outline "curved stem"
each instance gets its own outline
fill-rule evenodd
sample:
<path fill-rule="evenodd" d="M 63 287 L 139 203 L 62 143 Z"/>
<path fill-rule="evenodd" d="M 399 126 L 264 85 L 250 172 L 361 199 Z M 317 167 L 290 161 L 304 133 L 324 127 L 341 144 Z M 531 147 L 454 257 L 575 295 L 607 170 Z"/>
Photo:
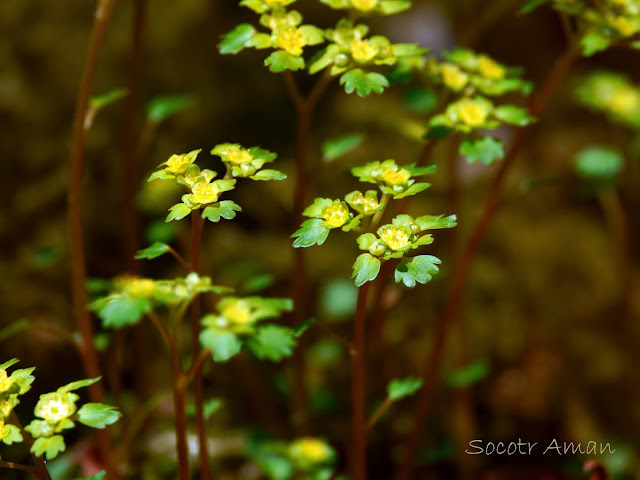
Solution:
<path fill-rule="evenodd" d="M 372 282 L 367 282 L 359 288 L 356 313 L 354 320 L 353 342 L 350 353 L 352 376 L 352 451 L 351 465 L 353 480 L 366 480 L 367 475 L 366 462 L 367 424 L 365 418 L 365 403 L 366 373 L 365 350 L 366 312 L 368 293 Z"/>
<path fill-rule="evenodd" d="M 202 368 L 203 362 L 198 361 L 201 353 L 201 349 L 199 337 L 201 329 L 200 324 L 200 300 L 197 295 L 192 301 L 191 310 L 191 328 L 192 366 L 196 365 L 193 373 L 194 395 L 199 450 L 200 476 L 201 480 L 209 480 L 211 476 L 208 459 L 206 424 L 204 413 L 204 393 Z M 200 250 L 203 226 L 205 221 L 198 210 L 191 214 L 192 227 L 191 236 L 191 272 L 199 272 L 200 254 Z"/>
<path fill-rule="evenodd" d="M 375 425 L 387 410 L 392 406 L 393 402 L 390 397 L 386 397 L 385 399 L 374 412 L 369 419 L 367 423 L 367 431 L 371 431 Z"/>
<path fill-rule="evenodd" d="M 296 176 L 293 207 L 292 228 L 295 229 L 301 223 L 303 211 L 306 205 L 309 187 L 307 168 L 308 147 L 311 131 L 311 125 L 312 117 L 318 102 L 326 90 L 332 78 L 327 71 L 318 80 L 306 98 L 303 97 L 290 71 L 285 71 L 283 75 L 285 86 L 295 108 L 297 119 L 296 150 L 295 154 Z M 301 434 L 306 433 L 308 403 L 305 382 L 305 356 L 304 339 L 301 339 L 294 354 L 291 371 L 293 383 L 293 423 Z M 304 249 L 294 249 L 294 273 L 293 277 L 294 323 L 299 325 L 307 319 L 307 284 Z"/>
<path fill-rule="evenodd" d="M 183 376 L 176 339 L 154 311 L 150 310 L 147 315 L 152 321 L 164 339 L 169 351 L 171 370 L 175 420 L 176 422 L 176 448 L 178 460 L 179 480 L 189 480 L 188 447 L 186 433 L 186 410 L 185 389 L 180 388 L 181 380 Z"/>
<path fill-rule="evenodd" d="M 30 473 L 36 477 L 36 478 L 40 479 L 42 478 L 37 470 L 29 466 L 18 463 L 5 461 L 0 460 L 0 468 L 12 469 L 24 471 Z"/>
<path fill-rule="evenodd" d="M 464 248 L 453 272 L 453 277 L 444 312 L 437 323 L 434 344 L 426 363 L 423 375 L 424 387 L 419 394 L 415 408 L 413 428 L 407 443 L 404 460 L 399 469 L 396 479 L 405 480 L 412 479 L 413 465 L 421 436 L 423 423 L 429 411 L 432 395 L 437 384 L 442 359 L 450 326 L 457 320 L 463 301 L 464 292 L 471 268 L 485 234 L 494 216 L 503 183 L 530 131 L 531 126 L 527 126 L 519 130 L 494 178 L 483 204 L 481 216 L 475 225 L 470 239 Z M 532 116 L 537 116 L 547 103 L 552 93 L 567 74 L 577 55 L 576 45 L 572 42 L 565 52 L 557 61 L 544 84 L 532 101 L 529 109 Z"/>
<path fill-rule="evenodd" d="M 94 334 L 90 316 L 86 307 L 88 300 L 86 289 L 86 265 L 83 220 L 83 193 L 82 189 L 85 149 L 85 119 L 87 112 L 96 69 L 106 27 L 117 0 L 99 0 L 97 7 L 75 109 L 73 125 L 68 192 L 68 222 L 71 262 L 71 283 L 73 311 L 77 327 L 82 337 L 82 360 L 85 372 L 91 378 L 101 376 L 97 353 L 94 346 Z M 96 434 L 108 477 L 113 480 L 119 478 L 115 464 L 111 439 L 107 430 L 99 430 Z M 104 403 L 104 393 L 101 382 L 97 382 L 89 387 L 89 394 L 92 402 Z"/>
<path fill-rule="evenodd" d="M 9 416 L 10 423 L 11 423 L 18 427 L 23 438 L 25 444 L 28 448 L 32 458 L 35 468 L 32 468 L 32 473 L 40 480 L 52 480 L 43 458 L 31 453 L 31 449 L 33 445 L 33 439 L 29 433 L 25 430 L 15 412 L 12 410 Z"/>

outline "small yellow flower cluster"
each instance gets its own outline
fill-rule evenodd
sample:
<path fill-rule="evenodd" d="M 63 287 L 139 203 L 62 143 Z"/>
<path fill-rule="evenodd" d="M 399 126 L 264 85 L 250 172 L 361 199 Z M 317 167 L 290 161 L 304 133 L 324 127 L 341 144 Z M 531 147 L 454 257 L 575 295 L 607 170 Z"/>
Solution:
<path fill-rule="evenodd" d="M 294 464 L 302 470 L 308 471 L 328 463 L 334 459 L 335 453 L 331 446 L 323 440 L 315 437 L 303 437 L 293 441 L 289 444 L 288 451 L 289 456 Z"/>
<path fill-rule="evenodd" d="M 371 233 L 361 235 L 358 239 L 358 244 L 360 249 L 369 251 L 370 254 L 376 257 L 382 257 L 386 260 L 393 258 L 402 258 L 409 250 L 418 248 L 419 246 L 431 243 L 433 239 L 431 235 L 418 236 L 422 229 L 411 216 L 402 214 L 393 219 L 391 224 L 387 224 L 378 228 L 375 235 Z"/>
<path fill-rule="evenodd" d="M 331 229 L 344 227 L 352 221 L 355 217 L 350 212 L 346 203 L 338 199 L 333 200 L 328 198 L 316 198 L 312 204 L 304 210 L 303 215 L 312 218 L 316 218 L 324 220 L 324 227 Z"/>

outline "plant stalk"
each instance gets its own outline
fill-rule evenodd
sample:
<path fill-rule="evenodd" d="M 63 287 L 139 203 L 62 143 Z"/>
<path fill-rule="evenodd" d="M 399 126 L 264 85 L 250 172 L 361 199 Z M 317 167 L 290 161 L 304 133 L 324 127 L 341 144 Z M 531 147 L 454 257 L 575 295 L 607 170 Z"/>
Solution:
<path fill-rule="evenodd" d="M 352 450 L 351 467 L 353 480 L 366 480 L 367 476 L 366 461 L 366 448 L 368 432 L 365 416 L 366 400 L 365 396 L 366 380 L 365 342 L 367 302 L 368 294 L 372 282 L 367 282 L 359 288 L 356 313 L 354 320 L 353 341 L 350 353 L 352 376 Z"/>
<path fill-rule="evenodd" d="M 199 362 L 201 351 L 200 340 L 199 340 L 201 328 L 200 323 L 200 300 L 197 295 L 193 300 L 191 305 L 192 363 L 195 367 L 193 375 L 194 394 L 198 440 L 199 446 L 200 476 L 201 480 L 209 480 L 211 476 L 208 459 L 206 424 L 204 413 L 204 393 L 202 367 L 204 362 Z M 202 232 L 205 220 L 203 219 L 198 210 L 191 215 L 192 224 L 191 241 L 191 271 L 197 273 L 199 269 Z"/>
<path fill-rule="evenodd" d="M 446 344 L 448 329 L 458 318 L 463 301 L 464 293 L 473 262 L 495 213 L 502 186 L 507 174 L 513 165 L 531 129 L 531 125 L 519 129 L 494 178 L 483 204 L 481 215 L 474 227 L 470 240 L 465 246 L 456 264 L 444 312 L 437 323 L 434 343 L 423 373 L 424 388 L 420 391 L 415 407 L 413 428 L 407 443 L 404 460 L 400 466 L 396 478 L 400 480 L 410 480 L 412 476 L 423 425 L 429 410 L 432 396 L 438 381 L 440 367 Z M 539 92 L 532 100 L 529 110 L 532 116 L 538 116 L 557 87 L 566 76 L 577 56 L 577 45 L 571 42 L 565 52 L 557 61 Z"/>
<path fill-rule="evenodd" d="M 86 375 L 92 378 L 101 376 L 97 352 L 94 346 L 94 334 L 90 316 L 86 307 L 88 300 L 86 285 L 87 279 L 83 219 L 83 180 L 85 149 L 85 121 L 96 70 L 106 28 L 117 0 L 99 0 L 97 6 L 84 67 L 77 97 L 73 122 L 70 161 L 70 168 L 68 190 L 68 222 L 71 263 L 71 284 L 73 311 L 76 324 L 82 339 L 82 362 Z M 120 478 L 114 463 L 112 442 L 108 430 L 98 430 L 97 435 L 99 447 L 108 477 L 112 480 Z M 92 402 L 104 403 L 104 393 L 101 382 L 97 382 L 89 387 L 89 395 Z"/>
<path fill-rule="evenodd" d="M 15 412 L 11 411 L 9 418 L 10 422 L 17 426 L 31 455 L 35 468 L 27 467 L 31 469 L 33 474 L 40 480 L 52 480 L 45 463 L 43 457 L 36 456 L 36 455 L 30 452 L 33 445 L 33 439 L 29 433 L 24 428 Z M 12 464 L 16 466 L 21 464 Z M 9 468 L 15 468 L 14 466 Z"/>

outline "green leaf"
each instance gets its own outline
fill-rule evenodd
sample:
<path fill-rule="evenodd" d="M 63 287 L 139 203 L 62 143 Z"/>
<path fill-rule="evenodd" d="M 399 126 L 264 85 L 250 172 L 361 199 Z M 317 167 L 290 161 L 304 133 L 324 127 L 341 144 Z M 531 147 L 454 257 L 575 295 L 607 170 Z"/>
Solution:
<path fill-rule="evenodd" d="M 225 200 L 207 207 L 202 211 L 202 218 L 206 218 L 212 222 L 218 222 L 222 218 L 230 220 L 236 217 L 236 212 L 242 211 L 242 208 L 234 202 L 230 200 Z"/>
<path fill-rule="evenodd" d="M 160 242 L 156 242 L 146 248 L 140 250 L 135 254 L 135 259 L 153 259 L 161 256 L 166 253 L 170 251 L 169 245 Z"/>
<path fill-rule="evenodd" d="M 60 435 L 55 435 L 47 438 L 42 437 L 35 440 L 30 450 L 35 456 L 40 456 L 45 455 L 47 460 L 51 460 L 57 457 L 58 454 L 66 450 L 66 446 L 63 437 Z"/>
<path fill-rule="evenodd" d="M 353 69 L 343 74 L 340 78 L 339 85 L 344 85 L 346 93 L 350 94 L 355 90 L 358 95 L 362 97 L 370 95 L 372 91 L 376 93 L 381 94 L 384 90 L 384 88 L 389 86 L 389 83 L 386 77 L 381 74 L 374 72 L 365 72 L 360 69 Z"/>
<path fill-rule="evenodd" d="M 447 126 L 443 125 L 434 125 L 429 127 L 425 136 L 425 139 L 429 140 L 434 139 L 440 139 L 444 138 L 450 134 L 453 129 Z"/>
<path fill-rule="evenodd" d="M 164 222 L 169 222 L 173 220 L 181 220 L 187 216 L 191 213 L 191 209 L 184 203 L 179 203 L 174 205 L 170 208 L 170 212 L 166 218 Z"/>
<path fill-rule="evenodd" d="M 443 215 L 433 216 L 429 215 L 425 215 L 415 219 L 415 223 L 420 227 L 421 231 L 433 229 L 452 228 L 457 225 L 457 219 L 456 215 L 452 215 L 445 217 Z"/>
<path fill-rule="evenodd" d="M 266 181 L 273 180 L 283 180 L 287 178 L 286 174 L 274 169 L 265 169 L 259 171 L 255 174 L 249 177 L 254 180 Z"/>
<path fill-rule="evenodd" d="M 298 338 L 312 325 L 316 322 L 315 318 L 311 317 L 301 323 L 294 328 L 291 333 L 292 333 L 293 337 Z"/>
<path fill-rule="evenodd" d="M 102 377 L 94 377 L 96 378 L 85 379 L 72 382 L 62 387 L 58 388 L 57 393 L 68 393 L 78 389 L 87 387 L 99 381 Z"/>
<path fill-rule="evenodd" d="M 10 338 L 24 330 L 29 327 L 29 320 L 22 318 L 9 323 L 8 325 L 0 329 L 0 343 Z"/>
<path fill-rule="evenodd" d="M 493 164 L 496 160 L 504 158 L 504 150 L 502 142 L 492 137 L 485 137 L 475 140 L 467 139 L 460 144 L 459 153 L 465 156 L 467 161 L 472 164 L 479 161 L 484 164 L 487 165 Z"/>
<path fill-rule="evenodd" d="M 219 52 L 224 55 L 231 54 L 237 54 L 246 47 L 247 47 L 251 39 L 256 32 L 255 28 L 251 25 L 247 23 L 244 23 L 237 26 L 230 32 L 226 34 L 218 46 Z"/>
<path fill-rule="evenodd" d="M 320 219 L 309 219 L 302 223 L 301 228 L 292 234 L 291 238 L 297 238 L 293 243 L 294 248 L 307 247 L 314 245 L 322 245 L 328 236 L 330 231 L 324 224 L 324 220 Z"/>
<path fill-rule="evenodd" d="M 494 115 L 500 120 L 506 123 L 518 126 L 526 126 L 535 120 L 525 109 L 511 105 L 503 105 L 494 109 Z"/>
<path fill-rule="evenodd" d="M 430 184 L 428 183 L 413 183 L 408 189 L 403 192 L 393 195 L 393 199 L 400 199 L 417 194 L 429 188 Z"/>
<path fill-rule="evenodd" d="M 364 253 L 358 256 L 353 266 L 353 271 L 352 278 L 355 278 L 355 285 L 359 287 L 368 281 L 372 281 L 377 277 L 381 267 L 381 261 L 369 253 Z"/>
<path fill-rule="evenodd" d="M 248 340 L 247 346 L 257 358 L 275 361 L 279 361 L 287 357 L 291 356 L 295 342 L 292 332 L 286 327 L 275 325 L 268 325 L 259 328 L 255 334 Z"/>
<path fill-rule="evenodd" d="M 357 148 L 362 142 L 364 138 L 364 134 L 361 132 L 356 132 L 325 141 L 322 145 L 323 157 L 324 161 L 329 162 L 333 161 Z"/>
<path fill-rule="evenodd" d="M 424 284 L 431 280 L 433 275 L 439 271 L 438 266 L 441 262 L 437 257 L 426 255 L 420 255 L 407 260 L 401 261 L 396 268 L 395 273 L 395 279 L 396 283 L 403 282 L 406 287 L 413 288 L 417 283 Z"/>
<path fill-rule="evenodd" d="M 388 15 L 399 13 L 408 9 L 411 7 L 411 0 L 383 0 L 381 3 L 380 8 L 383 14 Z"/>
<path fill-rule="evenodd" d="M 592 32 L 586 34 L 580 41 L 582 48 L 584 56 L 590 56 L 596 53 L 604 50 L 609 47 L 611 42 L 610 38 L 606 35 L 598 32 Z"/>
<path fill-rule="evenodd" d="M 7 361 L 1 364 L 0 365 L 0 369 L 1 369 L 5 370 L 18 363 L 19 363 L 19 359 L 15 358 L 12 359 Z"/>
<path fill-rule="evenodd" d="M 427 113 L 435 109 L 437 105 L 437 99 L 433 92 L 423 87 L 413 87 L 406 90 L 403 96 L 406 103 L 411 111 L 418 113 Z"/>
<path fill-rule="evenodd" d="M 107 106 L 128 95 L 128 89 L 120 88 L 122 89 L 116 89 L 102 95 L 92 97 L 90 100 L 90 108 L 95 109 L 100 109 Z"/>
<path fill-rule="evenodd" d="M 620 173 L 623 167 L 624 161 L 620 153 L 614 150 L 600 147 L 591 147 L 581 151 L 576 155 L 575 162 L 575 168 L 579 175 L 586 179 L 599 180 L 610 180 Z"/>
<path fill-rule="evenodd" d="M 423 384 L 422 379 L 415 377 L 408 377 L 404 379 L 393 379 L 387 386 L 387 396 L 393 401 L 397 401 L 406 397 L 413 395 L 422 388 Z"/>
<path fill-rule="evenodd" d="M 116 422 L 121 417 L 121 413 L 115 407 L 99 403 L 86 403 L 77 412 L 79 422 L 87 426 L 94 428 L 101 429 Z"/>
<path fill-rule="evenodd" d="M 155 123 L 159 123 L 180 112 L 190 107 L 195 104 L 193 97 L 189 95 L 175 95 L 171 96 L 167 96 L 157 97 L 151 100 L 147 107 L 147 117 L 150 122 Z"/>
<path fill-rule="evenodd" d="M 35 377 L 31 373 L 35 370 L 35 366 L 30 368 L 15 370 L 11 375 L 11 377 L 14 381 L 20 388 L 19 392 L 20 396 L 30 390 L 31 386 L 35 379 Z"/>
<path fill-rule="evenodd" d="M 108 328 L 119 328 L 137 324 L 142 318 L 151 308 L 151 303 L 149 299 L 143 298 L 132 298 L 124 296 L 118 296 L 107 301 L 107 303 L 98 310 L 97 314 L 101 318 L 103 327 Z"/>
<path fill-rule="evenodd" d="M 305 63 L 303 58 L 294 56 L 283 50 L 277 50 L 267 57 L 264 62 L 264 65 L 269 67 L 270 71 L 276 73 L 280 73 L 286 70 L 295 71 L 304 69 Z"/>
<path fill-rule="evenodd" d="M 524 14 L 528 13 L 532 11 L 542 4 L 547 2 L 549 0 L 530 0 L 525 3 L 525 5 L 520 9 L 519 13 Z"/>
<path fill-rule="evenodd" d="M 437 171 L 437 165 L 431 165 L 422 167 L 418 166 L 414 163 L 403 166 L 408 171 L 412 174 L 412 177 L 435 174 Z"/>
<path fill-rule="evenodd" d="M 242 344 L 239 338 L 233 333 L 212 328 L 207 328 L 200 333 L 200 341 L 203 347 L 212 351 L 213 359 L 216 362 L 226 362 L 242 350 Z"/>
<path fill-rule="evenodd" d="M 104 480 L 106 476 L 106 472 L 104 470 L 102 471 L 97 473 L 89 477 L 84 477 L 76 479 L 77 480 Z"/>
<path fill-rule="evenodd" d="M 461 388 L 477 383 L 487 377 L 489 373 L 489 365 L 485 362 L 477 362 L 451 373 L 448 377 L 447 380 L 448 385 L 455 388 Z"/>
<path fill-rule="evenodd" d="M 23 438 L 19 428 L 17 426 L 10 424 L 4 424 L 3 432 L 2 434 L 1 441 L 7 445 L 11 445 L 14 443 L 21 443 L 23 440 Z"/>

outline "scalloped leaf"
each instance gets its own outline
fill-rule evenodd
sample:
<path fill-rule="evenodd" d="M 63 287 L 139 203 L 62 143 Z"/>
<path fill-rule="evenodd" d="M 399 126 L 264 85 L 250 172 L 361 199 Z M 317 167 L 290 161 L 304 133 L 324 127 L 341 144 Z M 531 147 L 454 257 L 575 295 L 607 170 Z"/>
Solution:
<path fill-rule="evenodd" d="M 381 261 L 369 253 L 364 253 L 358 256 L 353 266 L 353 271 L 352 278 L 355 278 L 355 284 L 358 288 L 368 281 L 373 281 L 378 276 L 381 266 Z"/>
<path fill-rule="evenodd" d="M 30 450 L 35 456 L 45 456 L 47 460 L 51 460 L 57 457 L 59 453 L 64 452 L 66 447 L 63 437 L 60 435 L 56 435 L 46 438 L 42 437 L 35 440 Z"/>
<path fill-rule="evenodd" d="M 116 408 L 116 407 L 99 403 L 86 403 L 77 412 L 79 422 L 87 426 L 98 429 L 102 429 L 116 422 L 121 417 L 121 413 Z"/>
<path fill-rule="evenodd" d="M 231 54 L 237 54 L 249 45 L 251 39 L 256 32 L 255 28 L 250 24 L 244 23 L 237 26 L 231 31 L 224 36 L 223 40 L 219 43 L 218 48 L 219 52 L 224 55 Z"/>
<path fill-rule="evenodd" d="M 218 222 L 222 218 L 230 220 L 236 217 L 236 212 L 242 211 L 242 208 L 234 202 L 230 200 L 225 200 L 205 208 L 202 213 L 202 218 L 208 219 L 212 222 Z"/>
<path fill-rule="evenodd" d="M 324 220 L 320 219 L 310 219 L 305 221 L 304 221 L 299 229 L 291 235 L 291 238 L 296 238 L 292 245 L 296 248 L 303 247 L 309 247 L 313 245 L 322 245 L 328 236 L 330 231 L 324 224 Z"/>
<path fill-rule="evenodd" d="M 389 86 L 389 82 L 385 76 L 376 72 L 367 72 L 357 68 L 344 73 L 340 78 L 339 84 L 344 86 L 345 92 L 349 94 L 355 91 L 360 97 L 365 97 L 369 95 L 373 92 L 380 94 Z"/>
<path fill-rule="evenodd" d="M 242 344 L 239 338 L 231 332 L 210 328 L 209 328 L 202 331 L 200 335 L 200 342 L 203 347 L 212 351 L 213 360 L 216 362 L 226 362 L 242 350 Z"/>
<path fill-rule="evenodd" d="M 184 218 L 190 214 L 192 210 L 184 203 L 179 203 L 174 205 L 170 208 L 170 212 L 166 218 L 164 222 L 169 222 L 175 220 L 180 220 Z"/>
<path fill-rule="evenodd" d="M 387 386 L 387 396 L 393 401 L 397 401 L 406 397 L 413 395 L 422 388 L 423 384 L 422 378 L 414 377 L 408 377 L 404 379 L 393 379 Z"/>
<path fill-rule="evenodd" d="M 255 334 L 251 337 L 247 343 L 248 347 L 257 358 L 269 360 L 277 362 L 292 355 L 295 344 L 295 338 L 292 332 L 286 327 L 275 325 L 268 325 L 259 328 Z"/>
<path fill-rule="evenodd" d="M 102 321 L 102 326 L 106 328 L 119 328 L 137 324 L 142 318 L 151 308 L 151 303 L 149 299 L 143 298 L 118 297 L 111 299 L 96 312 Z"/>
<path fill-rule="evenodd" d="M 491 165 L 497 160 L 504 158 L 504 147 L 501 141 L 491 137 L 482 137 L 484 138 L 474 140 L 470 139 L 466 139 L 460 144 L 459 153 L 466 157 L 467 162 L 472 164 L 478 162 L 478 161 L 486 165 Z"/>
<path fill-rule="evenodd" d="M 170 246 L 164 243 L 158 242 L 154 242 L 153 244 L 146 248 L 140 250 L 135 254 L 135 259 L 153 259 L 161 256 L 170 251 Z"/>
<path fill-rule="evenodd" d="M 431 216 L 433 215 L 425 215 L 415 219 L 415 223 L 420 227 L 421 231 L 433 229 L 452 228 L 457 225 L 457 219 L 456 215 L 451 215 L 446 217 L 443 215 Z"/>
<path fill-rule="evenodd" d="M 270 72 L 279 73 L 287 70 L 294 71 L 300 70 L 305 68 L 305 62 L 303 58 L 292 55 L 283 50 L 277 50 L 269 55 L 264 61 L 264 65 L 269 67 Z"/>
<path fill-rule="evenodd" d="M 436 274 L 439 270 L 438 266 L 441 262 L 437 257 L 428 255 L 420 255 L 407 260 L 401 261 L 396 268 L 394 276 L 396 283 L 403 282 L 406 287 L 413 288 L 417 283 L 424 284 L 432 279 L 432 275 Z"/>
<path fill-rule="evenodd" d="M 265 169 L 259 171 L 255 174 L 249 177 L 254 180 L 264 181 L 277 180 L 277 181 L 286 179 L 287 175 L 277 170 L 273 169 Z"/>

